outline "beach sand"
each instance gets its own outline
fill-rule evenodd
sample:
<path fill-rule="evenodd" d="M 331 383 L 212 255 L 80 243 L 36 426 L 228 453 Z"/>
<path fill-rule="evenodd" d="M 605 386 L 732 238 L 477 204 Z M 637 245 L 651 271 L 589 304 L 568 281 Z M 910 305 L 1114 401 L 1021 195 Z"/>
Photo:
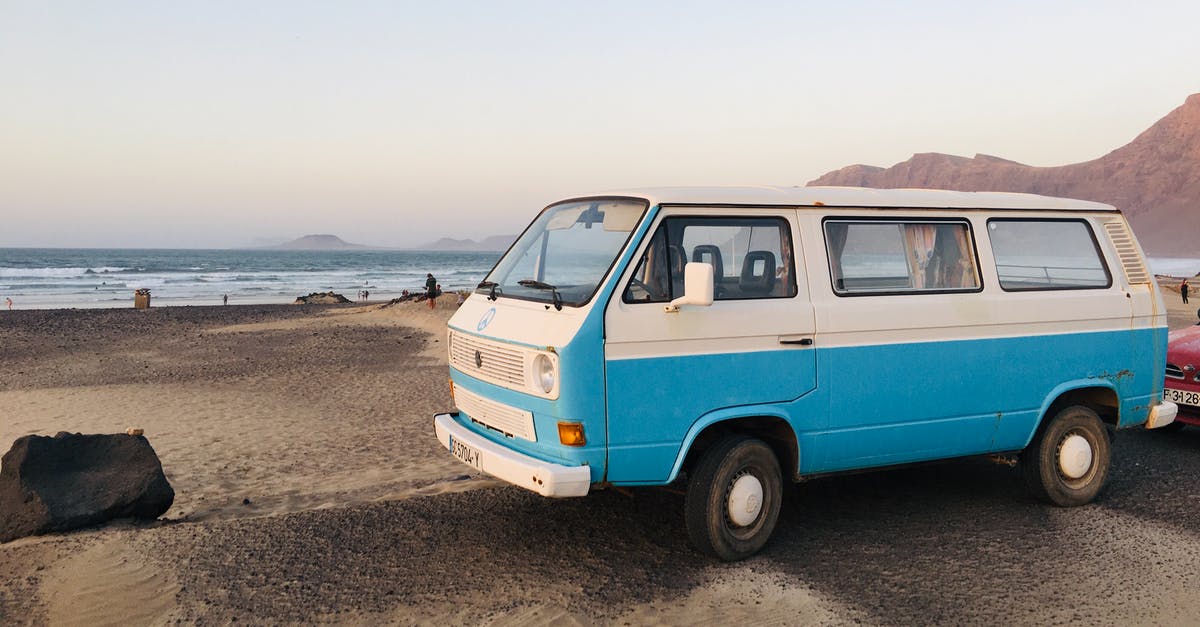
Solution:
<path fill-rule="evenodd" d="M 447 297 L 434 312 L 417 302 L 395 305 L 174 307 L 133 310 L 57 310 L 0 312 L 0 443 L 4 448 L 24 434 L 113 433 L 139 426 L 158 453 L 177 497 L 162 521 L 138 524 L 125 520 L 95 529 L 19 540 L 0 546 L 0 623 L 89 624 L 189 622 L 508 623 L 529 624 L 774 622 L 816 624 L 855 623 L 856 611 L 795 582 L 786 584 L 754 561 L 718 566 L 693 553 L 680 533 L 679 496 L 665 491 L 631 499 L 609 490 L 581 500 L 549 501 L 469 471 L 441 448 L 433 436 L 431 416 L 450 407 L 445 354 L 445 323 L 455 309 Z M 1172 329 L 1195 323 L 1196 311 L 1166 291 Z M 575 539 L 589 535 L 613 538 L 573 554 Z M 489 527 L 478 524 L 480 511 L 517 524 Z M 629 524 L 625 533 L 595 532 Z M 548 543 L 562 552 L 535 549 Z"/>

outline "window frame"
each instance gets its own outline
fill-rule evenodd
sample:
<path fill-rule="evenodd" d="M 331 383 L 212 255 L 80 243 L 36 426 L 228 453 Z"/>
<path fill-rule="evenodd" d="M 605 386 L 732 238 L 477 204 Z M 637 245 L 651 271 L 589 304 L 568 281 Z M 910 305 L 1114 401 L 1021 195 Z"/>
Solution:
<path fill-rule="evenodd" d="M 842 297 L 898 296 L 978 293 L 983 292 L 986 283 L 982 265 L 980 260 L 978 240 L 975 234 L 972 221 L 965 217 L 914 217 L 910 215 L 892 216 L 831 215 L 823 217 L 821 221 L 821 229 L 830 288 L 835 296 Z M 955 224 L 964 225 L 970 240 L 972 254 L 977 280 L 977 286 L 969 288 L 946 288 L 942 289 L 914 288 L 899 290 L 855 291 L 839 290 L 834 275 L 827 226 L 830 222 L 855 223 L 875 223 L 904 225 L 909 224 Z"/>
<path fill-rule="evenodd" d="M 799 296 L 799 284 L 796 277 L 796 252 L 795 248 L 794 225 L 789 217 L 776 214 L 750 214 L 742 216 L 725 213 L 721 214 L 699 214 L 687 213 L 663 215 L 645 234 L 644 246 L 640 246 L 639 254 L 633 259 L 631 273 L 622 286 L 620 300 L 624 305 L 662 305 L 679 296 L 671 294 L 665 301 L 632 301 L 627 299 L 628 289 L 635 277 L 649 247 L 661 228 L 665 228 L 667 222 L 675 220 L 690 220 L 701 221 L 708 224 L 727 222 L 726 226 L 746 226 L 747 221 L 772 221 L 779 224 L 792 255 L 786 260 L 789 265 L 789 295 L 736 298 L 720 298 L 714 293 L 714 303 L 791 299 Z M 668 231 L 667 246 L 671 244 Z"/>
<path fill-rule="evenodd" d="M 997 274 L 997 283 L 1002 290 L 1006 292 L 1072 291 L 1081 290 L 1104 290 L 1111 289 L 1114 283 L 1113 276 L 1106 257 L 1090 221 L 1085 218 L 1045 217 L 993 217 L 986 220 L 989 241 L 992 251 L 992 258 Z M 1091 240 L 1095 252 L 1107 279 L 1106 285 L 1100 286 L 1081 285 L 1058 287 L 1053 286 L 1013 288 L 1005 287 L 1001 279 L 997 254 L 991 235 L 991 226 L 992 222 L 1040 222 L 1079 223 L 1083 225 Z"/>
<path fill-rule="evenodd" d="M 642 197 L 618 195 L 591 196 L 573 197 L 557 201 L 543 207 L 525 227 L 493 265 L 485 276 L 484 280 L 491 276 L 527 233 L 541 218 L 547 211 L 560 205 L 585 202 L 626 201 L 642 205 L 642 211 L 637 221 L 619 248 L 617 248 L 609 265 L 599 277 L 595 288 L 585 300 L 578 302 L 562 303 L 564 307 L 579 309 L 587 307 L 601 291 L 607 278 L 611 275 L 645 221 L 651 206 L 650 200 Z M 552 302 L 525 296 L 512 295 L 497 291 L 497 298 L 509 298 L 515 300 L 545 304 Z M 477 286 L 473 289 L 472 294 L 489 294 L 489 289 Z"/>

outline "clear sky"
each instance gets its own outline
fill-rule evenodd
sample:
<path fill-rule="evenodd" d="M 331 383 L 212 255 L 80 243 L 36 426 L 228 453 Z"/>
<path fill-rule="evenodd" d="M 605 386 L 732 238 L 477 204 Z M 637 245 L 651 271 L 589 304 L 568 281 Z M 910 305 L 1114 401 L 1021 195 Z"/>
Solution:
<path fill-rule="evenodd" d="M 561 197 L 613 188 L 651 185 L 800 184 L 853 162 L 889 166 L 917 152 L 987 153 L 1043 167 L 1090 160 L 1121 146 L 1200 89 L 1200 1 L 1090 1 L 722 2 L 427 1 L 414 2 L 116 1 L 0 0 L 0 246 L 223 247 L 321 232 L 373 245 L 414 245 L 443 236 L 478 238 L 519 232 L 540 207 Z"/>

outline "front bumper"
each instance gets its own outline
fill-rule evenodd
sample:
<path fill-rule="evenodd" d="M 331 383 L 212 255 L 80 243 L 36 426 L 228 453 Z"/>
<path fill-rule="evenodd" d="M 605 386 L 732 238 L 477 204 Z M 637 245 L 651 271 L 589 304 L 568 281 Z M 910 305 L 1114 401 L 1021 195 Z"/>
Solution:
<path fill-rule="evenodd" d="M 1153 429 L 1166 426 L 1174 422 L 1178 412 L 1178 407 L 1175 403 L 1168 401 L 1164 401 L 1152 407 L 1145 425 L 1146 429 Z"/>
<path fill-rule="evenodd" d="M 587 466 L 567 466 L 543 461 L 517 452 L 497 444 L 462 426 L 455 419 L 453 414 L 436 414 L 434 418 L 436 435 L 443 447 L 454 453 L 454 441 L 465 445 L 478 454 L 474 463 L 463 461 L 468 465 L 517 486 L 525 488 L 548 497 L 573 497 L 584 496 L 588 493 L 591 482 L 591 469 Z"/>

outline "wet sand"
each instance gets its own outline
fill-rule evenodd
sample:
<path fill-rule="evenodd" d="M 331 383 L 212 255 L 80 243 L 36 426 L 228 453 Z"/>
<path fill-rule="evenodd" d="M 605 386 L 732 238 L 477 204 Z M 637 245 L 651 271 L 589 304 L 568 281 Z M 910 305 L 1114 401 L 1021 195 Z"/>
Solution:
<path fill-rule="evenodd" d="M 158 453 L 178 496 L 162 521 L 140 524 L 123 521 L 103 527 L 0 544 L 0 623 L 109 624 L 247 622 L 586 624 L 837 624 L 886 622 L 894 597 L 845 596 L 838 591 L 874 571 L 882 581 L 905 571 L 958 532 L 945 521 L 998 517 L 979 510 L 1000 501 L 1008 527 L 1001 536 L 1055 544 L 1030 528 L 1072 515 L 1031 503 L 990 465 L 967 463 L 952 476 L 918 470 L 816 482 L 786 507 L 775 549 L 738 565 L 715 564 L 691 551 L 682 532 L 681 497 L 671 490 L 606 491 L 581 500 L 551 501 L 476 475 L 446 454 L 433 438 L 430 416 L 449 407 L 443 327 L 454 307 L 444 300 L 437 312 L 418 304 L 314 307 L 280 306 L 183 307 L 136 310 L 20 311 L 1 316 L 0 443 L 28 433 L 113 432 L 141 426 Z M 1159 591 L 1098 612 L 1069 607 L 1076 617 L 1153 617 L 1170 624 L 1196 608 L 1184 603 L 1147 615 L 1149 604 L 1185 591 L 1177 577 L 1196 560 L 1196 553 L 1153 548 L 1182 532 L 1168 529 L 1135 554 L 1153 562 L 1144 573 Z M 1005 607 L 958 599 L 979 613 L 965 614 L 934 606 L 925 620 L 938 623 L 1009 616 L 1028 624 L 1073 616 L 1036 607 L 1040 595 L 1018 586 Z M 1135 543 L 1145 542 L 1146 521 L 1117 509 L 1091 523 L 1129 529 Z M 897 519 L 919 521 L 936 511 L 935 532 L 890 530 L 881 513 L 894 508 Z M 1196 311 L 1166 292 L 1171 328 L 1194 324 Z M 971 556 L 959 552 L 959 593 L 976 577 Z M 1123 504 L 1142 490 L 1116 481 L 1111 502 Z M 1138 434 L 1128 452 L 1160 445 L 1154 434 Z M 894 616 L 922 617 L 920 607 L 894 606 Z M 869 544 L 838 543 L 847 526 Z M 956 541 L 975 548 L 987 532 L 977 531 Z M 952 503 L 924 502 L 945 491 L 960 498 Z M 1003 568 L 1020 568 L 984 541 Z M 914 537 L 924 552 L 899 559 Z M 907 489 L 915 510 L 896 500 Z M 957 588 L 943 582 L 938 595 Z"/>

